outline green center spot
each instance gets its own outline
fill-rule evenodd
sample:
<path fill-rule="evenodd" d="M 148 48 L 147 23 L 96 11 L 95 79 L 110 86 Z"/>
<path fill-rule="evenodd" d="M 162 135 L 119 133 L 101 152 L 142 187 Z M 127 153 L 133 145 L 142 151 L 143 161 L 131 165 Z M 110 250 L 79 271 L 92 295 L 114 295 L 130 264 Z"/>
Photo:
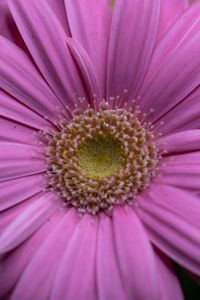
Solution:
<path fill-rule="evenodd" d="M 83 175 L 92 179 L 100 179 L 111 176 L 116 175 L 119 171 L 122 164 L 123 156 L 123 150 L 120 142 L 110 136 L 105 137 L 97 137 L 93 139 L 86 141 L 84 145 L 79 149 L 78 154 L 78 162 L 82 170 Z"/>

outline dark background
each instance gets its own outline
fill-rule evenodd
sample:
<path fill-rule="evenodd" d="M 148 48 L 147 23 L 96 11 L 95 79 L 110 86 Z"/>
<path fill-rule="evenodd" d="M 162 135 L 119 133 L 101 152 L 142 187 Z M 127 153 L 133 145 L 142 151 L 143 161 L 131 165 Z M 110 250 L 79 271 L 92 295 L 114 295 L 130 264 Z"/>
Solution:
<path fill-rule="evenodd" d="M 181 267 L 174 263 L 174 266 L 182 288 L 184 294 L 185 300 L 200 300 L 200 286 L 196 284 L 194 280 L 193 280 L 183 271 Z"/>

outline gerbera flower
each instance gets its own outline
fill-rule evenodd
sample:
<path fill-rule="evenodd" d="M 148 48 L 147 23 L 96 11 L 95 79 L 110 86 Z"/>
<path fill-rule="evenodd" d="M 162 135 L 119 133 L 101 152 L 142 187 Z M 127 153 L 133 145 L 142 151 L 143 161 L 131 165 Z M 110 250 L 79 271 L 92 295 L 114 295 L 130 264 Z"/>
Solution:
<path fill-rule="evenodd" d="M 1 285 L 0 292 L 2 299 L 101 299 L 138 299 L 183 299 L 182 293 L 171 264 L 170 258 L 196 276 L 200 276 L 200 222 L 199 183 L 200 133 L 199 129 L 200 39 L 200 3 L 196 4 L 186 10 L 184 1 L 178 1 L 175 7 L 173 1 L 145 0 L 118 0 L 114 2 L 89 0 L 41 1 L 9 0 L 7 6 L 4 2 L 0 3 L 6 14 L 0 39 L 0 111 L 1 117 L 0 140 L 0 204 L 1 216 L 0 221 Z"/>

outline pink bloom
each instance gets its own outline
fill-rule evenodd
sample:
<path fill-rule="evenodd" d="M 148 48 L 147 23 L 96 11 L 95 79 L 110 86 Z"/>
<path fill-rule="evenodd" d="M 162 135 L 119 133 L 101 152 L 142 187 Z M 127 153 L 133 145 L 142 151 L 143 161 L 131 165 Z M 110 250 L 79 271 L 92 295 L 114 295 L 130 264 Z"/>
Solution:
<path fill-rule="evenodd" d="M 39 1 L 10 0 L 0 2 L 1 13 L 0 60 L 0 155 L 1 159 L 0 168 L 0 251 L 1 255 L 0 284 L 0 297 L 14 300 L 47 299 L 131 300 L 162 299 L 184 299 L 170 261 L 171 258 L 195 276 L 200 276 L 200 191 L 200 129 L 200 107 L 199 103 L 200 65 L 199 2 L 187 9 L 185 1 L 133 0 L 116 0 L 113 10 L 106 0 L 98 1 L 91 0 Z"/>

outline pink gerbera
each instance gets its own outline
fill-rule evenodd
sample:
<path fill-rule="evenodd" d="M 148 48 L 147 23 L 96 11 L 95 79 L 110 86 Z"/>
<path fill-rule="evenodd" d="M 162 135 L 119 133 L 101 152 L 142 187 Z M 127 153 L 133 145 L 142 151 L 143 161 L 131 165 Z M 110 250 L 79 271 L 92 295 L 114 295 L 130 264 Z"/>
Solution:
<path fill-rule="evenodd" d="M 0 156 L 1 160 L 0 167 L 0 251 L 1 255 L 0 294 L 1 299 L 24 300 L 66 299 L 109 300 L 184 299 L 170 260 L 174 260 L 193 275 L 200 276 L 200 129 L 200 87 L 200 2 L 186 9 L 185 1 L 149 0 L 58 0 L 27 0 L 9 0 L 5 2 L 0 0 L 1 27 L 0 46 Z"/>

